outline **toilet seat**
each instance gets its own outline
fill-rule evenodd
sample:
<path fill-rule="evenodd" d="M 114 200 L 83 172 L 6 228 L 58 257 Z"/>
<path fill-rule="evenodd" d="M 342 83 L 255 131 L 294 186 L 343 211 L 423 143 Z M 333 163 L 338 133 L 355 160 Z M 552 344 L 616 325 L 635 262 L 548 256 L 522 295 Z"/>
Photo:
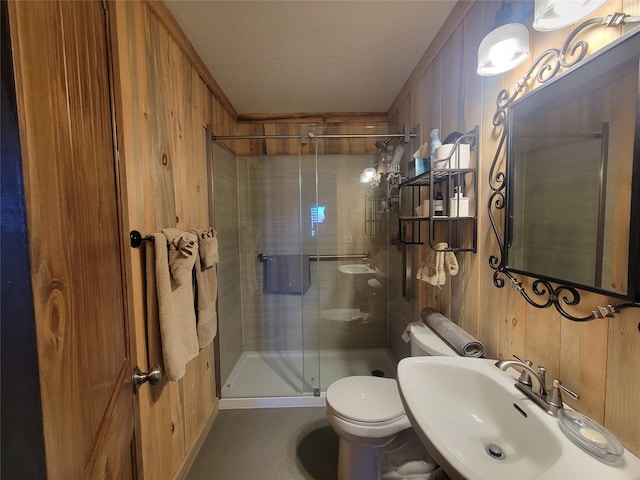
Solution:
<path fill-rule="evenodd" d="M 368 376 L 353 376 L 340 379 L 330 385 L 327 391 L 327 402 L 331 407 L 333 411 L 346 420 L 367 424 L 382 424 L 394 421 L 399 417 L 405 415 L 398 389 L 397 383 L 394 379 Z"/>
<path fill-rule="evenodd" d="M 398 390 L 397 383 L 394 379 L 364 376 L 354 376 L 342 378 L 331 384 L 327 390 L 326 405 L 332 425 L 344 433 L 358 437 L 381 438 L 393 435 L 411 426 L 410 422 L 404 411 Z"/>

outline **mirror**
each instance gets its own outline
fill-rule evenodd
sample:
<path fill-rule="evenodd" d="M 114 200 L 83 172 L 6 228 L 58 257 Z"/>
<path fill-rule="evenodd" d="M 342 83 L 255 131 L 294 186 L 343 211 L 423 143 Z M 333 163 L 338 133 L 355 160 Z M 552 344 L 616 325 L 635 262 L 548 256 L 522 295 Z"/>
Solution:
<path fill-rule="evenodd" d="M 576 67 L 561 74 L 514 102 L 508 109 L 506 216 L 505 270 L 600 293 L 638 301 L 639 263 L 638 259 L 640 164 L 639 86 L 640 34 L 636 31 L 598 52 Z"/>

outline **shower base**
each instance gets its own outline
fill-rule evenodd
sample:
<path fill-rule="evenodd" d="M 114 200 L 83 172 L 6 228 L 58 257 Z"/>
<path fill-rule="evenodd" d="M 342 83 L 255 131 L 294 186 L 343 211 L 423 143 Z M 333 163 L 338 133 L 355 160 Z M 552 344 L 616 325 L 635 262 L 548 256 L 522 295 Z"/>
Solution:
<path fill-rule="evenodd" d="M 293 406 L 320 406 L 325 404 L 324 398 L 327 387 L 337 379 L 355 375 L 371 375 L 373 371 L 383 371 L 385 377 L 396 378 L 396 362 L 388 349 L 359 349 L 355 350 L 320 350 L 320 360 L 319 383 L 317 365 L 318 359 L 317 355 L 306 354 L 307 382 L 303 389 L 303 351 L 269 352 L 243 352 L 222 388 L 221 409 L 282 407 Z M 320 397 L 314 396 L 312 387 L 319 384 L 321 393 Z"/>

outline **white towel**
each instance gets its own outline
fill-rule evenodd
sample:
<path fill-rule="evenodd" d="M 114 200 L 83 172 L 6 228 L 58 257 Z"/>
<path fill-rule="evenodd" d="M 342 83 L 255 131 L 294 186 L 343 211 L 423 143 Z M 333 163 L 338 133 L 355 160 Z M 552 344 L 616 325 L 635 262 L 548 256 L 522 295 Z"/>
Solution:
<path fill-rule="evenodd" d="M 155 261 L 155 279 L 146 278 L 148 282 L 155 280 L 158 304 L 158 317 L 162 346 L 162 354 L 164 362 L 164 369 L 171 381 L 181 379 L 186 371 L 186 364 L 198 355 L 199 349 L 197 333 L 192 282 L 185 281 L 185 277 L 191 275 L 189 268 L 190 263 L 192 269 L 196 258 L 195 251 L 191 249 L 191 241 L 195 244 L 196 238 L 191 234 L 174 229 L 166 229 L 161 232 L 153 233 L 154 240 L 153 244 Z M 170 273 L 169 259 L 172 258 L 172 271 L 174 275 Z M 169 234 L 173 238 L 166 238 L 165 233 Z M 185 249 L 192 253 L 185 253 Z"/>
<path fill-rule="evenodd" d="M 179 285 L 191 285 L 193 277 L 193 269 L 196 259 L 198 243 L 197 242 L 197 236 L 192 233 L 184 232 L 174 228 L 169 228 L 161 230 L 169 242 L 168 261 L 171 278 Z"/>
<path fill-rule="evenodd" d="M 145 242 L 145 258 L 146 290 L 146 320 L 147 354 L 148 352 L 147 367 L 163 364 L 162 356 L 161 337 L 159 323 L 158 297 L 156 284 L 155 263 L 155 255 L 154 242 Z"/>
<path fill-rule="evenodd" d="M 217 293 L 217 273 L 215 264 L 219 262 L 218 243 L 215 230 L 211 228 L 192 232 L 198 238 L 199 246 L 195 266 L 197 290 L 197 334 L 199 346 L 201 349 L 210 344 L 214 338 L 217 332 L 217 311 L 216 307 Z"/>
<path fill-rule="evenodd" d="M 197 235 L 199 243 L 199 251 L 200 261 L 202 265 L 202 268 L 207 269 L 211 268 L 219 262 L 218 240 L 216 231 L 212 228 L 192 232 Z"/>
<path fill-rule="evenodd" d="M 453 276 L 457 274 L 459 269 L 456 257 L 453 251 L 446 250 L 450 247 L 445 241 L 437 244 L 435 250 L 430 251 L 426 264 L 420 267 L 416 275 L 417 279 L 438 287 L 443 286 L 446 282 L 446 274 Z"/>
<path fill-rule="evenodd" d="M 446 251 L 444 254 L 444 262 L 445 272 L 452 276 L 458 275 L 459 267 L 454 251 Z"/>
<path fill-rule="evenodd" d="M 423 321 L 415 321 L 410 323 L 409 323 L 406 327 L 401 337 L 405 342 L 405 343 L 409 343 L 411 339 L 411 327 L 413 326 L 417 326 L 424 327 L 424 324 L 425 325 Z"/>

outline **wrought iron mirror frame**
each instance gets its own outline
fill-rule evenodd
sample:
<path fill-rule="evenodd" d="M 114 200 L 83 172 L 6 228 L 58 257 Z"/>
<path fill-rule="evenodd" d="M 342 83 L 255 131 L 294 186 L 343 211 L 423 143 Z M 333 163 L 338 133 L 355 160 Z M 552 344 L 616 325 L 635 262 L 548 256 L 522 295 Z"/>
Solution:
<path fill-rule="evenodd" d="M 489 265 L 494 270 L 493 281 L 496 288 L 504 288 L 507 279 L 512 287 L 518 291 L 528 303 L 537 308 L 548 308 L 552 306 L 564 317 L 570 320 L 579 322 L 592 320 L 598 318 L 612 317 L 623 308 L 640 307 L 640 303 L 634 301 L 618 305 L 597 306 L 589 315 L 582 317 L 574 316 L 565 310 L 565 306 L 575 306 L 580 303 L 581 297 L 577 287 L 558 282 L 554 282 L 529 274 L 534 280 L 531 287 L 535 298 L 527 292 L 520 281 L 508 270 L 505 262 L 507 246 L 505 234 L 506 225 L 499 226 L 494 212 L 505 209 L 507 205 L 506 189 L 507 185 L 506 168 L 500 169 L 498 165 L 505 150 L 505 142 L 508 137 L 508 110 L 522 93 L 530 80 L 535 79 L 540 86 L 555 77 L 562 69 L 566 70 L 577 64 L 587 56 L 588 44 L 585 40 L 574 41 L 580 32 L 591 26 L 617 26 L 624 23 L 633 23 L 640 22 L 640 17 L 631 17 L 623 13 L 617 12 L 609 16 L 590 19 L 577 26 L 568 36 L 561 48 L 551 48 L 539 55 L 525 74 L 516 84 L 512 94 L 506 88 L 499 92 L 496 102 L 497 109 L 493 119 L 494 130 L 503 127 L 489 173 L 489 186 L 491 191 L 488 204 L 488 216 L 499 247 L 500 254 L 489 256 Z"/>

